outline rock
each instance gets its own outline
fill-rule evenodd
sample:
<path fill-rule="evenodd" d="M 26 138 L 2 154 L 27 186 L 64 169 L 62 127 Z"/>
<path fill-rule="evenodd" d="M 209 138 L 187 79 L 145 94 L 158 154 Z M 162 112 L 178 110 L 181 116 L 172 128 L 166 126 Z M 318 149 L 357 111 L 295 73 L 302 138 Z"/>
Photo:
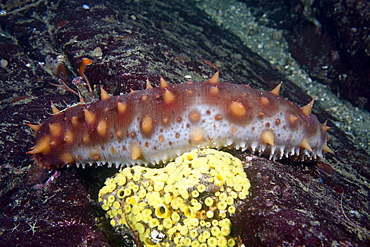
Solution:
<path fill-rule="evenodd" d="M 274 246 L 278 245 L 297 246 L 307 245 L 312 246 L 355 246 L 359 243 L 369 243 L 369 225 L 367 221 L 367 213 L 360 208 L 367 207 L 368 196 L 358 192 L 356 183 L 349 184 L 343 182 L 349 179 L 344 175 L 321 164 L 299 165 L 283 164 L 266 160 L 258 157 L 254 157 L 250 166 L 246 169 L 246 173 L 251 177 L 251 196 L 241 205 L 237 208 L 238 212 L 235 216 L 234 225 L 236 234 L 240 236 L 250 246 Z"/>

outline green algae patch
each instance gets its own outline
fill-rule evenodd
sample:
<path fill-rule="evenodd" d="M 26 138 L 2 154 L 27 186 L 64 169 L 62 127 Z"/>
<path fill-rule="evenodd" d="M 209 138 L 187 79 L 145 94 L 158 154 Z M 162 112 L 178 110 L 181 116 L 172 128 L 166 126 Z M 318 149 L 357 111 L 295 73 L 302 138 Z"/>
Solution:
<path fill-rule="evenodd" d="M 250 183 L 243 169 L 242 162 L 228 153 L 210 149 L 199 150 L 195 149 L 180 156 L 163 168 L 159 169 L 137 166 L 124 169 L 113 177 L 106 180 L 105 185 L 99 192 L 99 201 L 109 217 L 111 225 L 118 230 L 129 231 L 135 231 L 139 239 L 144 246 L 235 246 L 236 242 L 232 235 L 230 216 L 234 214 L 238 203 L 248 196 Z"/>

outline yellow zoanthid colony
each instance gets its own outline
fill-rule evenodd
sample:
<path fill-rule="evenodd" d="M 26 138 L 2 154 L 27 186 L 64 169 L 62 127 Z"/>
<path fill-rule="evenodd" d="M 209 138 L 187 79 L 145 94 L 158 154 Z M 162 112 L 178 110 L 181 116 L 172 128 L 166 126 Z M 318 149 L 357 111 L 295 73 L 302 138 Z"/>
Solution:
<path fill-rule="evenodd" d="M 157 169 L 138 166 L 124 169 L 113 177 L 106 180 L 105 185 L 99 192 L 99 200 L 110 219 L 111 225 L 127 232 L 134 231 L 136 235 L 144 246 L 235 246 L 236 242 L 231 234 L 231 223 L 229 216 L 235 213 L 236 207 L 239 202 L 247 197 L 250 183 L 243 169 L 241 161 L 228 153 L 210 149 L 193 150 L 180 156 L 163 168 Z"/>

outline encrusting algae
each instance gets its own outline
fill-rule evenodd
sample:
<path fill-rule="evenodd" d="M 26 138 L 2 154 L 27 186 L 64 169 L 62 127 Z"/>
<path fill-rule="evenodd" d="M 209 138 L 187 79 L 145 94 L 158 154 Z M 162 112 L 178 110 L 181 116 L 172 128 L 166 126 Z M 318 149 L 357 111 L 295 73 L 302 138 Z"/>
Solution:
<path fill-rule="evenodd" d="M 113 177 L 106 180 L 105 185 L 99 192 L 99 200 L 110 219 L 110 224 L 118 230 L 129 231 L 135 231 L 143 246 L 235 246 L 236 242 L 231 233 L 231 222 L 229 217 L 234 214 L 238 203 L 247 197 L 250 183 L 243 169 L 241 161 L 228 153 L 210 149 L 199 150 L 195 149 L 180 156 L 163 168 L 157 169 L 138 166 L 125 168 Z"/>

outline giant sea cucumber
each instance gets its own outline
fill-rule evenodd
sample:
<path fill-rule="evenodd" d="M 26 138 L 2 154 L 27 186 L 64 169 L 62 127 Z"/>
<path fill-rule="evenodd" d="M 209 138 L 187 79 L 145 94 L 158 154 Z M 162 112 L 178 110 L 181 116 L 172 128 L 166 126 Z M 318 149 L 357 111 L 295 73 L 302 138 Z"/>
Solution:
<path fill-rule="evenodd" d="M 315 115 L 311 114 L 312 102 L 301 108 L 279 96 L 280 85 L 270 92 L 253 89 L 249 86 L 226 83 L 219 83 L 218 72 L 207 81 L 196 83 L 192 82 L 174 85 L 167 84 L 163 79 L 159 88 L 150 88 L 118 96 L 109 96 L 103 89 L 101 99 L 88 104 L 80 103 L 60 111 L 54 108 L 54 114 L 48 118 L 40 125 L 30 125 L 36 132 L 36 144 L 28 153 L 33 155 L 36 165 L 48 169 L 57 169 L 75 163 L 82 166 L 96 164 L 101 165 L 105 164 L 112 165 L 156 164 L 168 161 L 187 151 L 197 148 L 218 148 L 227 147 L 249 151 L 276 159 L 287 157 L 302 160 L 321 158 L 323 151 L 332 152 L 327 145 L 326 131 L 330 128 L 320 123 Z"/>

